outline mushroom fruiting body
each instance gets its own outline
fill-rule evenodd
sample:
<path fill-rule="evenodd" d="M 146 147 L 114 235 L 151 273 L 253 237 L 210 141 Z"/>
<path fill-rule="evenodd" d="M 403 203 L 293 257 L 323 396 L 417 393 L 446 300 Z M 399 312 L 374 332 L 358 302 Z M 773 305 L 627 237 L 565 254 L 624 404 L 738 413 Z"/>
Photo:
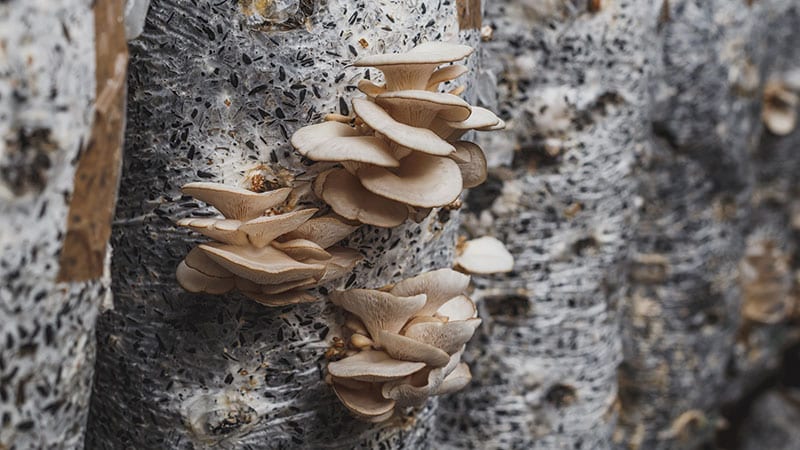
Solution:
<path fill-rule="evenodd" d="M 480 324 L 474 303 L 464 294 L 469 282 L 469 277 L 449 269 L 441 269 L 422 274 L 380 289 L 358 289 L 331 292 L 331 301 L 348 312 L 344 330 L 351 335 L 347 338 L 353 355 L 328 364 L 328 381 L 344 405 L 356 416 L 366 421 L 377 422 L 389 419 L 396 407 L 421 406 L 430 396 L 457 391 L 465 386 L 471 378 L 469 368 L 459 361 L 465 345 Z"/>
<path fill-rule="evenodd" d="M 486 274 L 503 273 L 512 272 L 514 265 L 514 258 L 502 242 L 495 238 L 490 236 L 486 236 L 467 241 L 458 245 L 455 261 L 455 266 L 471 274 Z"/>
<path fill-rule="evenodd" d="M 291 190 L 286 188 L 260 193 L 214 183 L 189 183 L 182 188 L 183 192 L 207 203 L 224 214 L 225 218 L 188 218 L 178 221 L 178 226 L 187 227 L 219 242 L 204 243 L 194 248 L 179 265 L 176 274 L 179 284 L 188 291 L 195 293 L 223 294 L 236 288 L 250 298 L 268 306 L 275 306 L 312 301 L 314 297 L 302 290 L 342 276 L 351 271 L 361 257 L 357 251 L 333 246 L 357 228 L 330 216 L 312 218 L 317 209 L 304 209 L 282 213 L 269 214 L 286 200 Z"/>
<path fill-rule="evenodd" d="M 383 72 L 386 84 L 382 85 L 362 79 L 357 86 L 367 97 L 352 100 L 354 120 L 344 121 L 342 117 L 330 117 L 330 121 L 301 128 L 291 137 L 291 142 L 300 154 L 314 161 L 339 162 L 344 168 L 329 170 L 315 180 L 314 192 L 338 214 L 348 219 L 383 227 L 397 226 L 409 218 L 420 222 L 433 208 L 448 205 L 457 199 L 463 189 L 476 186 L 484 181 L 487 173 L 486 160 L 480 147 L 470 142 L 459 140 L 469 130 L 490 131 L 503 128 L 505 123 L 489 110 L 472 106 L 453 93 L 438 93 L 440 84 L 452 81 L 468 71 L 464 65 L 440 65 L 460 60 L 472 54 L 473 48 L 462 45 L 435 42 L 422 44 L 405 53 L 374 55 L 359 59 L 354 65 L 360 67 L 375 67 Z"/>

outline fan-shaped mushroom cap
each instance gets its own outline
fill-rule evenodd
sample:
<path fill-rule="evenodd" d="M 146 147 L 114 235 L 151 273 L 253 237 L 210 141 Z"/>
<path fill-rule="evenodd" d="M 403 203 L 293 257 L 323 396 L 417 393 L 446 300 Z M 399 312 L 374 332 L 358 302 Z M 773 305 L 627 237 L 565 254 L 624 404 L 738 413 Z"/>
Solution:
<path fill-rule="evenodd" d="M 480 185 L 485 181 L 488 175 L 487 161 L 481 148 L 477 145 L 471 142 L 465 141 L 459 141 L 455 143 L 456 151 L 452 156 L 459 168 L 462 178 L 463 188 L 471 188 Z"/>
<path fill-rule="evenodd" d="M 246 233 L 250 242 L 254 247 L 261 248 L 267 245 L 278 237 L 295 229 L 300 225 L 308 220 L 316 213 L 317 209 L 312 208 L 308 209 L 298 210 L 272 216 L 264 216 L 253 219 L 240 225 L 238 229 Z"/>
<path fill-rule="evenodd" d="M 260 284 L 276 284 L 304 279 L 312 277 L 318 279 L 324 274 L 325 266 L 321 264 L 307 264 L 299 262 L 280 251 L 270 246 L 259 249 L 248 247 L 241 247 L 215 243 L 201 245 L 198 247 L 217 263 L 234 274 Z"/>
<path fill-rule="evenodd" d="M 345 170 L 341 169 L 333 169 L 315 181 L 315 190 L 321 194 L 321 198 L 332 207 L 337 214 L 351 220 L 357 220 L 361 222 L 382 227 L 394 227 L 404 222 L 408 214 L 406 205 L 374 194 L 365 189 L 358 180 Z"/>
<path fill-rule="evenodd" d="M 250 245 L 246 234 L 238 229 L 242 222 L 238 220 L 232 219 L 198 218 L 183 218 L 176 223 L 180 226 L 188 228 L 203 235 L 218 241 L 234 245 Z"/>
<path fill-rule="evenodd" d="M 451 321 L 471 319 L 477 316 L 477 310 L 473 301 L 464 295 L 459 295 L 444 303 L 436 312 L 437 316 L 448 317 L 446 318 Z"/>
<path fill-rule="evenodd" d="M 333 377 L 350 378 L 362 381 L 379 382 L 399 379 L 407 376 L 425 367 L 425 363 L 419 362 L 402 361 L 391 358 L 386 352 L 371 350 L 364 350 L 338 361 L 333 361 L 328 364 L 328 371 Z"/>
<path fill-rule="evenodd" d="M 179 265 L 176 272 L 176 277 L 180 285 L 189 292 L 198 293 L 202 292 L 212 294 L 221 294 L 230 291 L 235 286 L 233 274 L 217 264 L 197 248 L 193 248 L 186 257 Z"/>
<path fill-rule="evenodd" d="M 448 140 L 452 140 L 459 139 L 466 131 L 473 130 L 488 131 L 501 124 L 504 126 L 504 122 L 492 112 L 484 108 L 475 106 L 471 106 L 471 114 L 466 120 L 460 121 L 447 121 L 439 119 L 433 121 L 432 128 L 437 134 Z"/>
<path fill-rule="evenodd" d="M 311 241 L 304 239 L 295 239 L 282 242 L 273 241 L 271 245 L 275 248 L 285 253 L 291 257 L 300 260 L 310 259 L 321 260 L 320 262 L 331 258 L 331 254 L 326 251 L 319 245 Z"/>
<path fill-rule="evenodd" d="M 380 386 L 373 383 L 359 382 L 360 386 L 354 386 L 350 383 L 345 384 L 336 378 L 332 378 L 332 386 L 335 393 L 344 406 L 359 418 L 371 422 L 380 422 L 388 419 L 394 414 L 395 402 L 394 400 L 384 398 L 381 394 L 380 390 Z"/>
<path fill-rule="evenodd" d="M 245 291 L 241 291 L 245 296 L 259 303 L 269 306 L 282 306 L 294 304 L 305 303 L 316 301 L 315 297 L 304 291 L 292 290 L 277 294 L 268 294 Z"/>
<path fill-rule="evenodd" d="M 415 152 L 402 160 L 400 167 L 393 172 L 381 167 L 372 166 L 364 167 L 358 170 L 358 176 L 363 187 L 375 194 L 408 205 L 422 207 L 436 207 L 445 205 L 457 199 L 462 189 L 462 180 L 460 171 L 457 164 L 449 158 L 429 155 L 423 153 Z"/>
<path fill-rule="evenodd" d="M 323 276 L 319 281 L 320 284 L 339 278 L 347 274 L 352 272 L 356 264 L 363 259 L 363 255 L 353 249 L 338 247 L 328 248 L 331 258 L 327 260 L 318 262 L 325 264 L 326 270 Z"/>
<path fill-rule="evenodd" d="M 422 90 L 403 90 L 388 92 L 375 97 L 376 103 L 386 109 L 395 120 L 411 125 L 421 127 L 427 127 L 437 115 L 446 121 L 464 121 L 471 115 L 470 105 L 458 96 L 446 93 L 439 93 Z"/>
<path fill-rule="evenodd" d="M 439 69 L 433 72 L 428 81 L 426 89 L 430 91 L 436 91 L 440 83 L 453 80 L 463 75 L 469 71 L 465 65 L 451 65 Z"/>
<path fill-rule="evenodd" d="M 387 92 L 386 85 L 379 85 L 369 80 L 361 79 L 357 86 L 359 90 L 365 94 L 370 97 L 374 97 L 382 93 Z"/>
<path fill-rule="evenodd" d="M 240 188 L 217 183 L 203 182 L 195 182 L 184 185 L 181 189 L 183 193 L 211 205 L 221 212 L 227 219 L 248 220 L 261 216 L 267 210 L 284 202 L 291 192 L 291 188 L 285 188 L 259 193 Z"/>
<path fill-rule="evenodd" d="M 469 276 L 455 271 L 451 269 L 441 269 L 432 271 L 399 282 L 390 290 L 390 294 L 407 297 L 424 293 L 428 297 L 424 307 L 417 312 L 418 315 L 433 315 L 440 307 L 451 299 L 462 294 L 467 289 L 470 280 Z"/>
<path fill-rule="evenodd" d="M 450 359 L 450 355 L 443 350 L 423 342 L 398 334 L 380 331 L 378 337 L 380 344 L 386 353 L 398 360 L 422 362 L 431 367 L 442 367 L 446 365 Z"/>
<path fill-rule="evenodd" d="M 259 284 L 241 277 L 236 277 L 235 282 L 236 288 L 245 293 L 255 294 L 253 295 L 266 294 L 271 295 L 284 293 L 293 289 L 301 288 L 311 286 L 319 283 L 315 278 L 309 278 L 277 284 Z"/>
<path fill-rule="evenodd" d="M 427 322 L 414 324 L 406 328 L 404 335 L 409 338 L 438 348 L 450 355 L 458 351 L 472 336 L 477 326 L 481 323 L 481 319 L 470 319 L 462 321 L 436 322 Z"/>
<path fill-rule="evenodd" d="M 762 111 L 762 119 L 768 130 L 772 133 L 779 136 L 784 136 L 789 134 L 795 129 L 797 120 L 797 105 L 799 101 L 798 95 L 790 90 L 782 82 L 770 81 L 766 86 L 764 92 L 764 105 Z"/>
<path fill-rule="evenodd" d="M 472 378 L 469 366 L 465 363 L 460 363 L 443 381 L 436 391 L 435 395 L 442 395 L 452 393 L 461 390 L 470 382 Z"/>
<path fill-rule="evenodd" d="M 364 99 L 354 99 L 352 103 L 355 113 L 370 127 L 392 141 L 409 149 L 434 155 L 445 156 L 456 150 L 453 146 L 428 129 L 411 126 L 397 121 L 382 108 L 374 103 Z"/>
<path fill-rule="evenodd" d="M 371 55 L 358 60 L 353 64 L 358 67 L 375 67 L 383 72 L 386 80 L 388 90 L 411 89 L 424 89 L 433 72 L 437 66 L 443 63 L 456 61 L 464 58 L 475 50 L 470 47 L 456 44 L 438 43 L 432 43 L 421 45 L 406 53 Z"/>
<path fill-rule="evenodd" d="M 292 145 L 304 156 L 315 161 L 325 161 L 334 162 L 351 161 L 367 163 L 385 167 L 397 167 L 399 163 L 394 157 L 388 145 L 382 140 L 373 136 L 360 136 L 357 130 L 346 124 L 335 122 L 323 122 L 304 127 L 295 132 L 291 139 Z"/>
<path fill-rule="evenodd" d="M 483 274 L 501 273 L 513 271 L 514 261 L 513 256 L 510 254 L 501 241 L 491 236 L 485 236 L 465 242 L 460 250 L 460 254 L 455 258 L 455 264 L 470 273 Z"/>
<path fill-rule="evenodd" d="M 412 406 L 421 406 L 428 398 L 436 393 L 446 377 L 455 370 L 460 361 L 462 350 L 450 356 L 450 360 L 446 366 L 429 370 L 422 370 L 406 378 L 385 383 L 382 388 L 382 393 L 385 398 L 394 399 L 399 407 Z"/>
<path fill-rule="evenodd" d="M 282 238 L 289 239 L 306 239 L 315 242 L 322 248 L 327 248 L 339 242 L 348 236 L 359 227 L 345 223 L 331 216 L 324 216 L 310 219 L 299 226 L 294 230 L 282 236 Z"/>
<path fill-rule="evenodd" d="M 330 294 L 330 298 L 333 303 L 358 316 L 362 321 L 373 339 L 377 339 L 381 330 L 393 333 L 399 332 L 408 319 L 420 310 L 425 304 L 426 298 L 424 294 L 412 296 L 399 296 L 375 290 L 365 289 L 353 289 L 348 291 L 335 291 Z"/>

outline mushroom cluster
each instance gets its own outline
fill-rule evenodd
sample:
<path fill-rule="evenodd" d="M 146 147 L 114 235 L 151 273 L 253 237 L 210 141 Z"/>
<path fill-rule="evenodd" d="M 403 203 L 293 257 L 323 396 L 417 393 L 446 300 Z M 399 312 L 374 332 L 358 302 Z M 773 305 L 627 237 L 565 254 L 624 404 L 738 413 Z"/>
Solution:
<path fill-rule="evenodd" d="M 470 381 L 471 376 L 468 366 L 460 361 L 465 345 L 481 322 L 477 317 L 475 304 L 464 293 L 469 283 L 470 277 L 450 269 L 442 269 L 422 274 L 378 290 L 360 289 L 332 292 L 330 297 L 333 302 L 347 311 L 344 329 L 348 344 L 348 357 L 328 363 L 328 381 L 343 404 L 357 417 L 372 422 L 379 422 L 391 418 L 396 408 L 423 406 L 428 397 L 461 390 Z"/>
<path fill-rule="evenodd" d="M 354 65 L 358 67 L 375 67 L 383 72 L 386 84 L 380 85 L 366 79 L 360 81 L 358 87 L 367 97 L 352 100 L 353 117 L 330 115 L 325 122 L 304 127 L 292 135 L 291 142 L 300 154 L 315 161 L 340 163 L 342 167 L 337 167 L 321 173 L 314 182 L 314 192 L 338 214 L 348 219 L 383 227 L 397 226 L 410 217 L 419 220 L 427 216 L 431 208 L 445 206 L 456 200 L 463 189 L 473 187 L 483 182 L 487 174 L 486 160 L 481 148 L 472 142 L 459 140 L 469 130 L 489 131 L 503 128 L 505 123 L 489 110 L 470 105 L 458 96 L 463 89 L 459 87 L 447 93 L 438 92 L 440 83 L 451 81 L 467 72 L 464 65 L 440 65 L 462 60 L 474 51 L 471 46 L 443 43 L 424 43 L 405 53 L 374 55 L 357 60 Z"/>
<path fill-rule="evenodd" d="M 340 277 L 350 272 L 362 257 L 356 250 L 333 246 L 352 232 L 356 227 L 329 216 L 312 218 L 317 209 L 302 209 L 282 213 L 282 206 L 291 192 L 290 187 L 260 193 L 215 183 L 199 182 L 183 185 L 182 192 L 214 207 L 225 217 L 221 218 L 186 218 L 178 221 L 178 225 L 198 232 L 216 241 L 199 245 L 191 250 L 177 268 L 177 280 L 185 290 L 195 293 L 223 294 L 236 288 L 249 298 L 269 306 L 276 306 L 313 301 L 313 297 L 305 289 Z"/>

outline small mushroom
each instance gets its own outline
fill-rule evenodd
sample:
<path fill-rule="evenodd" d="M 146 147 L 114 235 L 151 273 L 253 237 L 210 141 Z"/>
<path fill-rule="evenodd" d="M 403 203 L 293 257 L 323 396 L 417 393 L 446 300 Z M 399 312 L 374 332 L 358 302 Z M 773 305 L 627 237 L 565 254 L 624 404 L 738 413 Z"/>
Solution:
<path fill-rule="evenodd" d="M 460 363 L 450 374 L 445 377 L 442 383 L 436 391 L 436 395 L 442 395 L 452 393 L 463 389 L 471 380 L 472 376 L 468 365 L 464 363 Z"/>
<path fill-rule="evenodd" d="M 221 212 L 228 219 L 249 220 L 260 216 L 267 210 L 284 202 L 291 192 L 291 188 L 285 188 L 259 193 L 240 188 L 207 182 L 195 182 L 184 185 L 181 189 L 183 193 L 211 205 Z"/>
<path fill-rule="evenodd" d="M 220 294 L 225 293 L 233 289 L 235 283 L 233 274 L 221 267 L 195 247 L 179 265 L 176 272 L 176 277 L 180 285 L 186 290 L 193 293 L 199 293 Z"/>
<path fill-rule="evenodd" d="M 446 121 L 465 121 L 472 113 L 471 106 L 458 96 L 446 93 L 438 93 L 421 90 L 403 90 L 386 92 L 375 97 L 375 102 L 386 109 L 395 120 L 412 126 L 423 127 L 429 126 L 436 116 Z"/>
<path fill-rule="evenodd" d="M 311 277 L 318 279 L 325 273 L 325 266 L 320 264 L 307 264 L 297 261 L 281 251 L 269 246 L 259 249 L 248 247 L 239 247 L 226 244 L 210 243 L 200 245 L 199 249 L 218 264 L 236 275 L 260 284 L 274 284 L 299 280 Z"/>
<path fill-rule="evenodd" d="M 404 333 L 405 336 L 419 342 L 431 345 L 444 351 L 449 355 L 451 355 L 458 351 L 473 335 L 476 328 L 481 323 L 481 319 L 471 319 L 460 321 L 418 323 L 408 327 Z"/>
<path fill-rule="evenodd" d="M 350 378 L 357 380 L 373 382 L 394 380 L 403 378 L 425 367 L 425 363 L 404 361 L 393 359 L 386 352 L 371 350 L 364 350 L 354 355 L 328 364 L 328 371 L 333 377 Z"/>
<path fill-rule="evenodd" d="M 265 216 L 250 220 L 239 226 L 238 229 L 246 234 L 251 244 L 257 248 L 262 248 L 267 245 L 278 237 L 295 229 L 310 218 L 317 210 L 312 208 L 294 211 L 273 216 Z"/>
<path fill-rule="evenodd" d="M 459 295 L 446 302 L 436 311 L 436 315 L 447 318 L 449 320 L 465 320 L 473 318 L 477 316 L 477 310 L 474 303 L 469 298 L 464 295 Z"/>
<path fill-rule="evenodd" d="M 360 382 L 357 386 L 343 384 L 333 377 L 332 385 L 335 393 L 345 407 L 358 417 L 369 422 L 379 422 L 387 420 L 394 414 L 394 410 L 396 403 L 394 400 L 384 398 L 381 394 L 380 389 L 380 385 L 364 382 Z"/>
<path fill-rule="evenodd" d="M 486 179 L 488 175 L 488 168 L 484 153 L 476 144 L 466 141 L 459 141 L 455 143 L 456 151 L 453 155 L 452 158 L 456 163 L 460 171 L 464 188 L 471 188 L 482 184 Z"/>
<path fill-rule="evenodd" d="M 300 154 L 316 161 L 340 162 L 345 161 L 352 161 L 372 164 L 383 167 L 396 167 L 400 164 L 394 157 L 390 148 L 383 140 L 373 136 L 360 136 L 357 130 L 348 125 L 337 122 L 325 122 L 308 126 L 302 128 L 292 135 L 291 142 Z"/>
<path fill-rule="evenodd" d="M 325 217 L 313 218 L 300 225 L 294 230 L 282 236 L 284 239 L 305 239 L 315 241 L 321 248 L 327 248 L 341 241 L 358 228 L 358 226 L 348 224 L 330 216 L 323 216 Z"/>
<path fill-rule="evenodd" d="M 462 65 L 452 65 L 435 70 L 428 80 L 426 89 L 430 91 L 436 91 L 440 83 L 451 81 L 463 75 L 468 72 L 467 67 Z"/>
<path fill-rule="evenodd" d="M 315 180 L 315 190 L 319 191 L 323 200 L 330 205 L 336 213 L 345 218 L 384 227 L 394 227 L 404 222 L 408 215 L 408 210 L 404 204 L 384 198 L 365 189 L 356 178 L 343 169 L 332 169 L 326 175 Z"/>
<path fill-rule="evenodd" d="M 354 289 L 347 291 L 335 291 L 330 294 L 330 298 L 333 303 L 354 314 L 360 318 L 373 340 L 377 338 L 381 330 L 396 334 L 409 319 L 425 305 L 426 298 L 424 294 L 409 296 L 399 296 L 384 292 L 366 289 Z"/>
<path fill-rule="evenodd" d="M 416 315 L 433 315 L 439 308 L 450 300 L 462 294 L 469 285 L 470 277 L 450 269 L 439 269 L 404 280 L 396 284 L 390 291 L 392 295 L 407 297 L 422 294 L 426 295 L 426 303 Z"/>
<path fill-rule="evenodd" d="M 495 238 L 490 236 L 486 236 L 465 242 L 461 247 L 454 263 L 459 267 L 470 273 L 479 274 L 484 274 L 503 273 L 512 271 L 514 266 L 514 261 L 513 257 L 504 246 L 502 242 Z"/>
<path fill-rule="evenodd" d="M 432 367 L 443 367 L 448 363 L 450 356 L 445 350 L 421 341 L 395 333 L 391 333 L 381 330 L 378 336 L 380 344 L 391 357 L 399 360 L 423 362 Z"/>
<path fill-rule="evenodd" d="M 766 85 L 764 92 L 764 103 L 762 111 L 762 119 L 768 130 L 772 133 L 778 136 L 785 136 L 791 133 L 795 129 L 797 121 L 798 94 L 789 89 L 782 82 L 772 81 Z"/>

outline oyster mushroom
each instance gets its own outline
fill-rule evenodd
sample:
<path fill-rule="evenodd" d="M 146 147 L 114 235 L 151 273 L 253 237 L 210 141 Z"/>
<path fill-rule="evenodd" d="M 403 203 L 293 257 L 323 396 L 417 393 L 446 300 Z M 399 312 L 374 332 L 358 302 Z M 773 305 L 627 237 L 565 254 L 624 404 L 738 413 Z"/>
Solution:
<path fill-rule="evenodd" d="M 486 236 L 475 239 L 463 243 L 457 251 L 458 254 L 455 260 L 455 265 L 470 273 L 483 274 L 503 273 L 512 271 L 514 266 L 514 261 L 513 257 L 500 240 L 490 236 Z"/>

